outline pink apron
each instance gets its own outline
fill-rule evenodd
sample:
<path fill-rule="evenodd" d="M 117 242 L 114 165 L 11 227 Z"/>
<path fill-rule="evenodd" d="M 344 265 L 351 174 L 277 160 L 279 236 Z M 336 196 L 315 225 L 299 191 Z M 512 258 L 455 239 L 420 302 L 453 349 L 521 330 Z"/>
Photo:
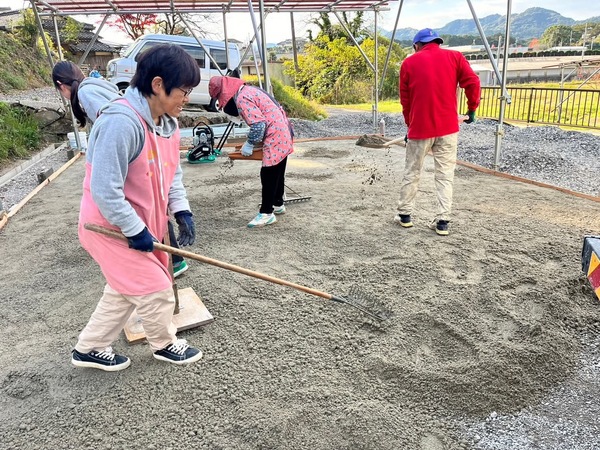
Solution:
<path fill-rule="evenodd" d="M 143 252 L 128 248 L 127 242 L 114 239 L 85 229 L 84 224 L 89 222 L 119 231 L 119 229 L 108 222 L 100 212 L 91 195 L 90 186 L 92 167 L 90 163 L 86 163 L 86 173 L 83 184 L 83 196 L 81 202 L 79 220 L 79 238 L 82 245 L 100 266 L 109 286 L 121 294 L 130 295 L 144 295 L 170 288 L 172 283 L 168 270 L 168 254 L 161 251 Z M 125 197 L 148 228 L 151 234 L 160 241 L 164 238 L 167 228 L 168 195 L 179 161 L 179 129 L 169 138 L 160 137 L 150 132 L 144 120 L 137 114 L 145 130 L 144 146 L 140 154 L 129 166 L 123 189 Z M 160 181 L 162 167 L 163 182 Z M 118 100 L 130 106 L 125 100 Z"/>

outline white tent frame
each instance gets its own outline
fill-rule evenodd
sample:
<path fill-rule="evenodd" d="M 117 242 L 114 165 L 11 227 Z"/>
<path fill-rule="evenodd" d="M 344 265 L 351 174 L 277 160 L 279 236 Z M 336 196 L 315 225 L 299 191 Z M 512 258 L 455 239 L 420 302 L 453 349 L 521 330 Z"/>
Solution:
<path fill-rule="evenodd" d="M 373 129 L 377 128 L 379 121 L 378 103 L 384 80 L 379 81 L 378 40 L 378 13 L 389 10 L 389 3 L 399 1 L 399 6 L 391 39 L 393 44 L 401 13 L 404 0 L 258 0 L 260 24 L 256 20 L 253 0 L 158 0 L 150 1 L 122 0 L 30 0 L 44 43 L 51 68 L 54 62 L 43 32 L 41 17 L 51 17 L 54 22 L 58 42 L 59 56 L 62 60 L 62 55 L 56 18 L 60 16 L 91 15 L 103 15 L 102 22 L 79 61 L 80 66 L 96 41 L 109 16 L 128 14 L 167 14 L 178 15 L 192 36 L 194 36 L 211 61 L 218 67 L 211 55 L 204 47 L 200 38 L 196 35 L 183 15 L 187 13 L 222 13 L 224 35 L 227 49 L 228 36 L 227 31 L 226 14 L 233 12 L 249 12 L 255 34 L 242 58 L 242 62 L 256 39 L 263 67 L 263 78 L 265 90 L 272 92 L 266 61 L 267 61 L 265 21 L 268 14 L 278 12 L 290 12 L 294 61 L 297 67 L 296 39 L 293 14 L 310 12 L 323 13 L 333 13 L 350 38 L 357 47 L 368 66 L 374 73 L 373 103 L 372 107 L 373 119 Z M 504 60 L 501 74 L 471 0 L 466 0 L 497 78 L 501 82 L 500 111 L 495 133 L 494 168 L 498 169 L 501 158 L 501 140 L 504 133 L 503 126 L 506 105 L 511 104 L 511 98 L 506 88 L 506 78 L 508 62 L 508 44 L 504 45 Z M 370 61 L 340 16 L 340 12 L 370 11 L 374 12 L 374 28 L 375 50 L 374 62 Z M 507 10 L 504 42 L 509 43 L 512 0 L 507 0 Z M 392 49 L 390 44 L 382 73 L 387 71 Z M 77 143 L 80 149 L 79 134 L 75 132 Z M 73 116 L 73 128 L 77 131 L 76 122 Z M 260 75 L 258 83 L 262 86 Z"/>

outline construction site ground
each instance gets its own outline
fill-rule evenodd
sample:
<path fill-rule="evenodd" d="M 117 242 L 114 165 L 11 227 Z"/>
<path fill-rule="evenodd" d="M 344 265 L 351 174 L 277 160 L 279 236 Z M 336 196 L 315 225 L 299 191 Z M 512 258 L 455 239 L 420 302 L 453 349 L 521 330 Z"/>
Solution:
<path fill-rule="evenodd" d="M 105 283 L 99 268 L 78 243 L 77 225 L 85 158 L 81 158 L 32 198 L 0 231 L 0 341 L 0 448 L 5 449 L 422 449 L 599 449 L 600 339 L 600 304 L 580 271 L 583 235 L 600 233 L 600 208 L 598 202 L 458 166 L 456 173 L 453 218 L 449 237 L 437 236 L 428 226 L 436 211 L 432 159 L 427 157 L 413 219 L 416 226 L 406 230 L 393 223 L 404 161 L 404 148 L 381 149 L 358 147 L 349 141 L 298 142 L 287 166 L 288 197 L 311 196 L 309 201 L 290 204 L 274 225 L 255 230 L 245 227 L 260 203 L 259 162 L 218 159 L 214 164 L 190 165 L 183 161 L 184 177 L 198 230 L 193 252 L 341 296 L 358 289 L 393 310 L 394 318 L 378 325 L 350 306 L 190 260 L 190 269 L 177 280 L 179 288 L 192 287 L 216 319 L 211 325 L 182 332 L 181 337 L 205 351 L 202 361 L 183 368 L 155 360 L 146 344 L 129 345 L 122 336 L 113 347 L 133 360 L 130 368 L 117 373 L 74 368 L 69 354 L 101 295 Z"/>

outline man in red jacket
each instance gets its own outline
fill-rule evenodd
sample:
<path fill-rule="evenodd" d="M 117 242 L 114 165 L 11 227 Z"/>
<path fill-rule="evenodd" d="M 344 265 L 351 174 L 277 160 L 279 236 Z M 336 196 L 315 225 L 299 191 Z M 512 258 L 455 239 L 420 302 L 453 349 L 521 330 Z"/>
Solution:
<path fill-rule="evenodd" d="M 397 216 L 393 220 L 403 227 L 408 228 L 414 226 L 411 219 L 425 155 L 431 150 L 434 158 L 438 211 L 430 227 L 440 235 L 447 235 L 452 203 L 454 170 L 456 164 L 459 123 L 457 108 L 457 87 L 464 88 L 468 103 L 468 118 L 464 123 L 474 123 L 475 113 L 480 101 L 480 80 L 461 53 L 455 51 L 439 48 L 443 41 L 436 32 L 430 29 L 423 29 L 416 34 L 413 40 L 414 54 L 404 60 L 401 66 L 399 83 L 400 99 L 406 124 L 408 128 L 404 175 L 400 190 L 400 197 Z"/>

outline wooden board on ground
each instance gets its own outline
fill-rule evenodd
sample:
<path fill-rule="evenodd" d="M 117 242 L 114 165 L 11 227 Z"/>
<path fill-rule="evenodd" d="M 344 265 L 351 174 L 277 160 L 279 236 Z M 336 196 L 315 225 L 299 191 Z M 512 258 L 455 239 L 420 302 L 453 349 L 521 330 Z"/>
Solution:
<path fill-rule="evenodd" d="M 207 309 L 199 297 L 191 287 L 178 290 L 180 312 L 173 316 L 173 323 L 177 326 L 177 332 L 206 325 L 214 321 L 214 317 Z M 138 315 L 136 311 L 134 311 L 127 322 L 124 328 L 125 336 L 128 342 L 132 344 L 142 342 L 146 338 L 142 324 L 142 320 Z"/>
<path fill-rule="evenodd" d="M 236 151 L 227 153 L 227 155 L 230 159 L 235 160 L 253 160 L 262 161 L 263 156 L 263 152 L 262 147 L 258 148 L 254 150 L 251 156 L 247 157 L 243 156 L 240 150 L 242 146 L 236 146 Z"/>

